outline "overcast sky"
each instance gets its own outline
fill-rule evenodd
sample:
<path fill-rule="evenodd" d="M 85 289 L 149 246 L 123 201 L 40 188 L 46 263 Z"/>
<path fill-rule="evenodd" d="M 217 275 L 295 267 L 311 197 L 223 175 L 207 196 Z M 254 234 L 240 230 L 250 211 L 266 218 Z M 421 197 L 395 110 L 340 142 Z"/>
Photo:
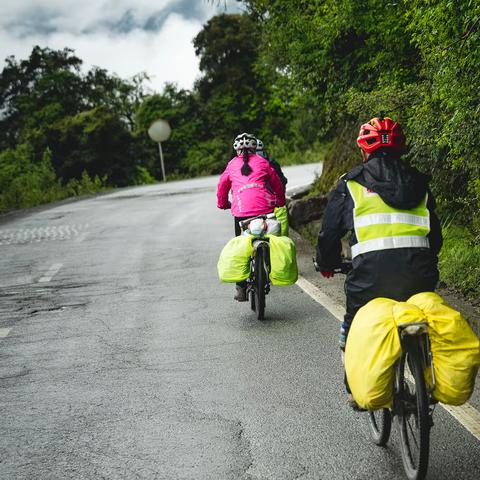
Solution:
<path fill-rule="evenodd" d="M 8 55 L 14 55 L 19 59 L 27 58 L 34 45 L 55 49 L 72 48 L 84 62 L 85 71 L 95 65 L 116 73 L 124 79 L 144 71 L 151 77 L 151 88 L 160 91 L 165 82 L 175 82 L 183 88 L 191 88 L 195 79 L 199 75 L 198 62 L 193 49 L 192 40 L 208 19 L 214 15 L 225 11 L 224 2 L 201 0 L 0 0 L 0 65 Z M 234 0 L 227 0 L 227 12 L 238 12 L 240 4 Z"/>

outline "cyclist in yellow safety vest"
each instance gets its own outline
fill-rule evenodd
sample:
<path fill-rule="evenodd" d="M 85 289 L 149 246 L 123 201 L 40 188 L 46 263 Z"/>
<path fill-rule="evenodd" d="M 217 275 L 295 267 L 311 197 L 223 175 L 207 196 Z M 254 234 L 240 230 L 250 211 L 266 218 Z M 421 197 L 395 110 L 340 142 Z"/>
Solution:
<path fill-rule="evenodd" d="M 352 270 L 348 273 L 345 284 L 346 300 L 346 312 L 340 333 L 340 348 L 344 350 L 349 329 L 357 310 L 374 298 L 383 297 L 404 301 L 416 293 L 434 290 L 438 281 L 437 257 L 442 244 L 441 226 L 435 212 L 435 200 L 428 186 L 429 177 L 410 166 L 400 158 L 405 146 L 405 137 L 399 124 L 388 117 L 380 116 L 361 126 L 357 141 L 364 163 L 342 176 L 330 197 L 323 219 L 322 229 L 318 237 L 316 260 L 324 277 L 330 278 L 341 262 L 341 240 L 349 231 L 352 259 Z"/>

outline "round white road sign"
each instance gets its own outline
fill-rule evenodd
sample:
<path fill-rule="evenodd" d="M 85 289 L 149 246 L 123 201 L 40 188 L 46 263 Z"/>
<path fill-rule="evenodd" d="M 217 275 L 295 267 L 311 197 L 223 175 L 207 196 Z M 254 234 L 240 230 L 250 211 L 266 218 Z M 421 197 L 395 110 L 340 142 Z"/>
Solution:
<path fill-rule="evenodd" d="M 166 120 L 158 119 L 152 123 L 148 130 L 149 135 L 152 140 L 158 143 L 165 141 L 168 139 L 171 133 L 171 129 L 169 124 Z"/>

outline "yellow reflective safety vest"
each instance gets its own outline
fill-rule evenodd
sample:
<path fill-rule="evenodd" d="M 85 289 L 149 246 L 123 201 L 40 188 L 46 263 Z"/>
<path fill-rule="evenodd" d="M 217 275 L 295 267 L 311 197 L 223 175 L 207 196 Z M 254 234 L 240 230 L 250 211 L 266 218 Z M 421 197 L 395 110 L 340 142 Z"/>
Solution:
<path fill-rule="evenodd" d="M 429 248 L 429 243 L 427 236 L 430 231 L 430 217 L 427 205 L 427 195 L 417 207 L 409 210 L 396 209 L 386 204 L 378 194 L 370 190 L 353 180 L 348 180 L 347 185 L 354 202 L 353 218 L 354 228 L 358 243 L 352 246 L 352 258 L 360 254 L 373 251 L 398 248 L 418 247 Z"/>

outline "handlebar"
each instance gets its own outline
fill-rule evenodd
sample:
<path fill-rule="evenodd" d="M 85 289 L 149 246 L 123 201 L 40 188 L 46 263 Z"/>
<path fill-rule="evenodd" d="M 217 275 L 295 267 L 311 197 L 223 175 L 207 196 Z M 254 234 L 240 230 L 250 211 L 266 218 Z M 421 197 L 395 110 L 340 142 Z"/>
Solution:
<path fill-rule="evenodd" d="M 331 270 L 334 273 L 348 274 L 352 269 L 352 262 L 350 261 L 345 261 L 340 263 L 338 267 Z M 316 271 L 319 272 L 323 270 L 330 270 L 325 268 L 321 268 L 316 261 L 315 258 L 312 258 L 313 263 Z"/>

